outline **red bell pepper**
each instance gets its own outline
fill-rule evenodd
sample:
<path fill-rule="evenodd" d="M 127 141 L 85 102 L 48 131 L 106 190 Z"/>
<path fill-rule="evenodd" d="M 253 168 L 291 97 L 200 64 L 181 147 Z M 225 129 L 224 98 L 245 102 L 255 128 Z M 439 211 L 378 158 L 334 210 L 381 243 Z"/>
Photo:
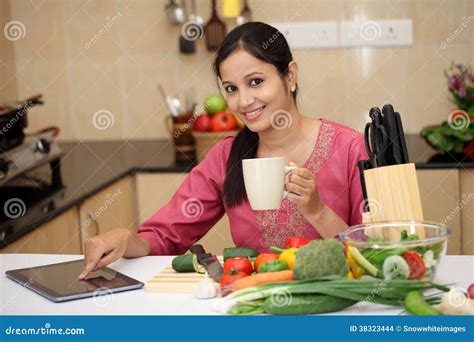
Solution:
<path fill-rule="evenodd" d="M 286 249 L 287 248 L 291 248 L 295 247 L 298 248 L 309 243 L 311 240 L 308 239 L 303 237 L 290 237 L 290 238 L 286 240 L 284 245 Z"/>

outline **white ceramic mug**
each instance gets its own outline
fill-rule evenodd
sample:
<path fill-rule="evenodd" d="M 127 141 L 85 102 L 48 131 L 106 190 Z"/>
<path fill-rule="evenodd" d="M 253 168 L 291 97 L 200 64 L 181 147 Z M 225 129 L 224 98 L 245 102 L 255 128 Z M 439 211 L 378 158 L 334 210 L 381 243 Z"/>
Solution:
<path fill-rule="evenodd" d="M 242 160 L 243 174 L 246 191 L 250 205 L 253 210 L 265 210 L 278 209 L 283 199 L 288 193 L 285 189 L 285 177 L 287 173 L 296 168 L 296 166 L 286 166 L 284 157 L 275 157 L 273 158 L 264 158 L 246 159 Z"/>

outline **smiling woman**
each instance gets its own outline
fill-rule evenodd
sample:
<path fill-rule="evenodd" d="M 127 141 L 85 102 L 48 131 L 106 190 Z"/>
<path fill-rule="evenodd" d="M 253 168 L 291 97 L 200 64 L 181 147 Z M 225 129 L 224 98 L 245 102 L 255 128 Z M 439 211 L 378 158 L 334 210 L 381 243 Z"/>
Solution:
<path fill-rule="evenodd" d="M 216 76 L 226 95 L 228 105 L 246 125 L 236 137 L 228 137 L 217 144 L 208 152 L 204 160 L 192 170 L 169 203 L 159 210 L 149 219 L 140 225 L 138 234 L 116 230 L 94 237 L 86 242 L 86 268 L 83 276 L 93 269 L 102 267 L 122 256 L 135 257 L 151 254 L 160 255 L 173 255 L 185 253 L 190 246 L 206 234 L 226 212 L 229 218 L 233 240 L 237 247 L 252 247 L 261 252 L 268 251 L 271 246 L 283 247 L 285 240 L 294 235 L 312 239 L 331 238 L 352 225 L 361 223 L 361 206 L 363 199 L 357 164 L 360 159 L 367 159 L 362 136 L 355 130 L 322 118 L 318 119 L 303 115 L 297 108 L 297 91 L 298 65 L 294 60 L 285 37 L 274 27 L 260 22 L 251 22 L 238 27 L 228 34 L 217 51 L 214 66 Z M 286 163 L 296 167 L 286 176 L 285 187 L 289 194 L 278 209 L 255 211 L 249 205 L 243 179 L 242 159 L 283 157 Z"/>

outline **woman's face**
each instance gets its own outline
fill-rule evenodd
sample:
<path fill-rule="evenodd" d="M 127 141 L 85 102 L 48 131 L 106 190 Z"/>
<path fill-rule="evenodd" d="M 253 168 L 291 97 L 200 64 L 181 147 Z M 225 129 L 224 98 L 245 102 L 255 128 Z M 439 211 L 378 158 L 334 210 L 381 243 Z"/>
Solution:
<path fill-rule="evenodd" d="M 290 86 L 286 87 L 277 69 L 272 65 L 256 58 L 244 50 L 237 50 L 227 57 L 220 65 L 220 70 L 222 85 L 225 91 L 228 106 L 247 126 L 252 132 L 261 132 L 272 128 L 273 113 L 280 111 L 284 111 L 288 112 L 293 104 L 293 100 L 289 91 Z"/>

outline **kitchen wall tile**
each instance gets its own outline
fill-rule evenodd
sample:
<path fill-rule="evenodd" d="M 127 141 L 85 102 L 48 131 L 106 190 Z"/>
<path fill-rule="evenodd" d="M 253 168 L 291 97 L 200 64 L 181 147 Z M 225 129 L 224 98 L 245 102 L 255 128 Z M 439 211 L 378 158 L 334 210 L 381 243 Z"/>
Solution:
<path fill-rule="evenodd" d="M 15 19 L 25 22 L 26 38 L 13 42 L 0 39 L 0 78 L 7 81 L 0 85 L 0 99 L 21 98 L 39 90 L 45 93 L 46 105 L 33 109 L 38 113 L 30 123 L 31 130 L 54 124 L 60 125 L 63 139 L 157 138 L 170 136 L 162 123 L 167 112 L 156 88 L 157 81 L 163 83 L 170 94 L 176 93 L 185 86 L 194 86 L 199 103 L 210 93 L 217 91 L 212 69 L 213 54 L 206 51 L 204 38 L 197 40 L 197 54 L 184 55 L 178 54 L 178 38 L 181 28 L 169 25 L 164 14 L 164 2 L 152 0 L 63 1 L 55 0 L 0 1 L 0 25 Z M 439 0 L 301 0 L 297 1 L 273 0 L 249 0 L 256 21 L 276 22 L 326 20 L 382 19 L 411 18 L 414 24 L 414 46 L 408 48 L 380 49 L 372 48 L 305 50 L 292 51 L 299 65 L 300 109 L 308 116 L 321 116 L 360 128 L 366 120 L 369 107 L 390 101 L 402 114 L 407 132 L 415 133 L 428 124 L 441 122 L 452 107 L 443 72 L 452 60 L 468 63 L 474 61 L 474 22 L 457 34 L 445 47 L 441 45 L 462 23 L 463 18 L 474 14 L 474 3 L 470 0 L 443 1 Z M 114 126 L 105 130 L 98 129 L 92 125 L 92 116 L 100 109 L 110 110 L 114 117 Z M 207 22 L 211 12 L 208 0 L 197 0 L 198 12 Z M 236 20 L 226 20 L 230 31 Z M 99 37 L 95 42 L 91 41 L 97 33 Z"/>

